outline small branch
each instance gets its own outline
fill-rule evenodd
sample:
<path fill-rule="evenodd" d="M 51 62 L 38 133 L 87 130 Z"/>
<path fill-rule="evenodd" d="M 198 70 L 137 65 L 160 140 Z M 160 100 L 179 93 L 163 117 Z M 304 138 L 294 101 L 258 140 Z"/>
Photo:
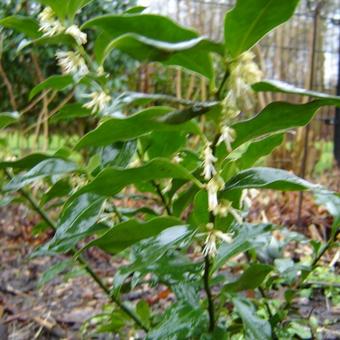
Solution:
<path fill-rule="evenodd" d="M 82 265 L 85 270 L 89 275 L 98 285 L 109 298 L 113 302 L 141 328 L 148 333 L 148 329 L 134 312 L 122 302 L 117 298 L 111 294 L 110 290 L 99 277 L 92 269 L 88 263 L 80 255 L 76 259 L 79 264 Z M 23 189 L 20 189 L 19 192 L 31 205 L 33 208 L 41 217 L 52 229 L 56 230 L 57 227 L 55 223 L 39 205 L 33 197 L 27 192 Z M 11 174 L 8 169 L 4 169 L 7 176 L 10 180 L 13 178 Z M 73 256 L 76 252 L 72 250 L 71 252 Z"/>
<path fill-rule="evenodd" d="M 18 107 L 14 93 L 13 87 L 2 65 L 1 58 L 0 61 L 0 74 L 3 79 L 5 86 L 6 86 L 10 101 L 12 108 L 16 112 Z"/>
<path fill-rule="evenodd" d="M 172 214 L 171 209 L 167 201 L 167 200 L 162 192 L 162 191 L 159 184 L 158 185 L 155 181 L 151 181 L 157 192 L 161 200 L 168 215 L 170 215 Z"/>
<path fill-rule="evenodd" d="M 208 304 L 209 324 L 209 332 L 213 332 L 215 328 L 215 317 L 214 304 L 212 295 L 209 283 L 210 271 L 211 264 L 210 261 L 209 255 L 205 255 L 205 262 L 204 275 L 203 280 L 204 278 L 204 288 L 207 296 Z"/>

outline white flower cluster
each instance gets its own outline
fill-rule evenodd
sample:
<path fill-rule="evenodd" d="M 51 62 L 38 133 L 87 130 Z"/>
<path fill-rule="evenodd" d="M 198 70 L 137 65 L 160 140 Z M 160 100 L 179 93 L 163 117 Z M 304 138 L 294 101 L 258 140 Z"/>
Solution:
<path fill-rule="evenodd" d="M 51 37 L 61 33 L 67 34 L 73 37 L 76 42 L 79 46 L 83 45 L 87 43 L 87 34 L 81 31 L 78 26 L 74 24 L 66 28 L 57 18 L 52 8 L 50 7 L 45 7 L 43 11 L 39 15 L 40 31 L 44 32 L 44 36 Z M 84 58 L 79 51 L 60 51 L 56 53 L 57 62 L 64 74 L 68 74 L 79 77 L 82 77 L 89 73 L 88 67 Z M 90 109 L 94 113 L 98 111 L 103 111 L 111 100 L 111 97 L 107 95 L 104 91 L 96 91 L 89 95 L 91 99 L 88 103 L 84 104 L 84 107 Z M 103 69 L 99 69 L 100 74 L 104 74 Z"/>
<path fill-rule="evenodd" d="M 82 76 L 86 75 L 89 71 L 85 61 L 83 57 L 81 56 L 79 52 L 65 51 L 59 51 L 61 52 L 57 52 L 56 57 L 58 61 L 58 63 L 61 68 L 63 73 L 66 74 L 70 74 Z"/>
<path fill-rule="evenodd" d="M 254 96 L 251 87 L 252 84 L 260 81 L 263 75 L 257 64 L 254 61 L 255 55 L 250 51 L 244 53 L 234 62 L 230 66 L 230 75 L 228 81 L 229 92 L 224 102 L 225 112 L 226 117 L 232 118 L 239 113 L 239 109 L 247 111 L 253 108 L 254 102 Z"/>
<path fill-rule="evenodd" d="M 216 216 L 226 217 L 230 213 L 238 223 L 242 224 L 242 218 L 237 209 L 232 207 L 232 203 L 226 200 L 218 201 L 218 192 L 224 189 L 224 181 L 217 172 L 215 166 L 217 159 L 214 155 L 211 147 L 211 143 L 207 142 L 204 149 L 203 156 L 203 163 L 204 169 L 203 173 L 204 177 L 208 182 L 206 185 L 206 189 L 208 194 L 208 210 Z M 216 254 L 216 239 L 218 238 L 226 242 L 231 242 L 231 239 L 229 235 L 215 229 L 212 223 L 209 223 L 207 227 L 209 229 L 207 238 L 206 239 L 203 254 L 213 256 Z M 228 143 L 227 148 L 231 148 L 231 144 L 234 138 L 234 131 L 230 128 L 225 128 L 220 138 L 219 142 L 223 142 Z"/>
<path fill-rule="evenodd" d="M 59 21 L 55 16 L 55 14 L 52 9 L 53 8 L 47 7 L 44 8 L 44 9 L 38 16 L 40 24 L 40 31 L 44 32 L 44 36 L 49 37 L 51 37 L 61 33 L 65 30 L 65 28 Z"/>
<path fill-rule="evenodd" d="M 105 109 L 110 101 L 111 101 L 111 97 L 104 92 L 102 91 L 100 92 L 93 92 L 93 93 L 89 95 L 91 99 L 92 100 L 85 104 L 84 103 L 84 107 L 88 109 L 92 110 L 92 113 L 96 113 L 96 112 L 105 110 Z"/>

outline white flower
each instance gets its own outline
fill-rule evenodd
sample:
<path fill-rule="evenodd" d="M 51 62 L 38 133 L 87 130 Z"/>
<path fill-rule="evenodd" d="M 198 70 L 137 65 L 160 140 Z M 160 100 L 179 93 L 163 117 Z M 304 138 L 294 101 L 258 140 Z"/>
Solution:
<path fill-rule="evenodd" d="M 204 169 L 203 173 L 204 177 L 206 180 L 210 180 L 216 173 L 216 170 L 214 166 L 214 162 L 218 161 L 216 157 L 214 157 L 213 152 L 211 148 L 211 143 L 207 142 L 205 147 L 204 154 L 204 159 L 203 163 Z"/>
<path fill-rule="evenodd" d="M 224 142 L 226 146 L 226 148 L 229 153 L 232 152 L 232 144 L 235 140 L 236 136 L 236 134 L 235 130 L 225 125 L 223 125 L 221 129 L 221 135 L 218 141 L 218 145 Z"/>
<path fill-rule="evenodd" d="M 213 178 L 207 183 L 206 187 L 208 192 L 208 210 L 214 212 L 215 210 L 218 206 L 218 195 L 217 197 L 218 192 L 224 188 L 224 182 L 222 178 L 218 176 Z"/>
<path fill-rule="evenodd" d="M 66 33 L 72 36 L 76 41 L 79 45 L 81 45 L 86 44 L 87 40 L 87 34 L 82 32 L 81 31 L 77 25 L 72 25 L 66 29 Z"/>
<path fill-rule="evenodd" d="M 78 52 L 74 52 L 68 51 L 70 52 L 57 52 L 56 56 L 58 61 L 59 66 L 62 68 L 63 73 L 68 74 L 86 75 L 89 71 L 85 62 L 84 58 Z"/>
<path fill-rule="evenodd" d="M 215 256 L 217 252 L 217 248 L 216 244 L 217 238 L 218 238 L 224 242 L 231 243 L 233 239 L 232 238 L 231 234 L 225 233 L 224 234 L 221 230 L 214 229 L 214 225 L 212 223 L 208 223 L 206 227 L 207 227 L 208 230 L 206 239 L 204 244 L 203 253 L 204 256 L 209 256 L 213 257 Z"/>
<path fill-rule="evenodd" d="M 92 110 L 92 113 L 95 113 L 99 111 L 104 111 L 108 104 L 111 100 L 111 97 L 104 92 L 103 91 L 101 92 L 92 92 L 94 93 L 90 94 L 90 98 L 92 98 L 92 100 L 85 104 L 84 105 L 85 108 Z"/>
<path fill-rule="evenodd" d="M 53 11 L 50 7 L 45 7 L 43 11 L 38 15 L 40 26 L 40 31 L 44 32 L 44 36 L 51 37 L 61 33 L 65 30 L 65 28 L 55 17 L 55 15 Z"/>
<path fill-rule="evenodd" d="M 213 232 L 209 232 L 207 237 L 205 241 L 205 244 L 203 250 L 203 255 L 205 256 L 209 256 L 213 257 L 215 256 L 217 252 L 216 241 L 216 236 Z"/>
<path fill-rule="evenodd" d="M 213 210 L 214 215 L 219 215 L 217 216 L 225 217 L 229 214 L 230 214 L 234 217 L 237 222 L 237 223 L 241 224 L 243 223 L 243 219 L 238 210 L 232 207 L 232 202 L 224 200 L 221 202 L 215 207 L 214 212 Z"/>

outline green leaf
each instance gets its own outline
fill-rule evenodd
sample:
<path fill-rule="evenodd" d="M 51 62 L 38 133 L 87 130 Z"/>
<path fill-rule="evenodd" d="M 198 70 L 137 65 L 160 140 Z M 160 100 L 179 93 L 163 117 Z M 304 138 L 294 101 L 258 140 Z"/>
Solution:
<path fill-rule="evenodd" d="M 177 198 L 173 201 L 173 215 L 178 216 L 180 216 L 183 212 L 192 202 L 198 190 L 199 189 L 195 186 L 193 185 L 183 192 L 179 194 Z"/>
<path fill-rule="evenodd" d="M 89 133 L 82 138 L 77 145 L 76 148 L 80 149 L 81 148 L 91 146 L 96 147 L 109 145 L 119 141 L 125 141 L 137 138 L 151 131 L 160 125 L 160 124 L 156 122 L 155 118 L 163 115 L 171 111 L 171 108 L 161 107 L 155 107 L 153 108 L 147 109 L 126 118 L 114 118 L 107 120 L 94 130 Z"/>
<path fill-rule="evenodd" d="M 51 89 L 56 91 L 60 91 L 65 89 L 72 84 L 73 84 L 73 80 L 72 76 L 68 75 L 53 75 L 34 87 L 31 91 L 29 95 L 29 100 L 30 100 L 38 94 L 47 89 Z"/>
<path fill-rule="evenodd" d="M 39 163 L 43 161 L 54 157 L 46 154 L 39 153 L 35 153 L 24 157 L 18 160 L 12 161 L 6 161 L 0 162 L 0 169 L 6 168 L 21 169 L 29 169 L 35 166 Z"/>
<path fill-rule="evenodd" d="M 187 140 L 186 132 L 181 131 L 155 131 L 150 134 L 141 138 L 141 142 L 143 146 L 143 148 L 147 153 L 150 159 L 158 157 L 167 157 L 169 158 L 177 152 L 180 148 L 184 146 Z"/>
<path fill-rule="evenodd" d="M 127 33 L 134 33 L 151 39 L 173 43 L 186 41 L 197 38 L 198 34 L 192 30 L 183 27 L 166 17 L 153 14 L 134 14 L 124 15 L 111 14 L 97 17 L 86 22 L 83 26 L 83 28 L 91 28 L 98 29 L 105 32 L 110 35 L 112 40 Z"/>
<path fill-rule="evenodd" d="M 161 322 L 152 329 L 147 335 L 146 340 L 173 339 L 199 339 L 203 331 L 206 330 L 208 326 L 207 314 L 201 307 L 195 308 L 184 300 L 174 304 L 164 312 L 162 314 Z"/>
<path fill-rule="evenodd" d="M 72 270 L 74 264 L 73 260 L 68 259 L 58 262 L 50 267 L 45 271 L 44 271 L 39 279 L 39 283 L 38 281 L 39 286 L 42 286 L 52 280 L 63 272 Z"/>
<path fill-rule="evenodd" d="M 68 3 L 68 8 L 66 13 L 72 18 L 74 17 L 76 13 L 84 7 L 94 1 L 92 0 L 69 0 Z"/>
<path fill-rule="evenodd" d="M 136 153 L 137 147 L 137 142 L 134 140 L 126 142 L 118 142 L 113 145 L 102 148 L 100 152 L 101 156 L 101 163 L 102 167 L 109 167 L 107 166 L 126 168 Z"/>
<path fill-rule="evenodd" d="M 268 265 L 254 263 L 256 264 L 251 264 L 249 268 L 242 274 L 240 278 L 233 282 L 226 284 L 222 289 L 228 292 L 238 292 L 246 290 L 253 290 L 260 286 L 267 276 L 273 269 L 273 267 Z"/>
<path fill-rule="evenodd" d="M 137 304 L 136 307 L 136 311 L 145 326 L 150 327 L 150 324 L 151 312 L 149 304 L 144 300 L 140 300 Z"/>
<path fill-rule="evenodd" d="M 84 7 L 88 4 L 94 0 L 37 0 L 43 5 L 51 7 L 55 13 L 56 13 L 59 18 L 64 19 L 68 16 L 72 20 L 77 11 Z"/>
<path fill-rule="evenodd" d="M 10 191 L 16 191 L 33 182 L 42 178 L 51 176 L 56 175 L 61 175 L 66 173 L 73 172 L 77 169 L 77 165 L 73 162 L 62 160 L 64 159 L 50 158 L 52 159 L 47 159 L 41 162 L 35 166 L 25 174 L 20 174 L 14 177 L 4 188 L 5 190 Z"/>
<path fill-rule="evenodd" d="M 270 136 L 262 140 L 251 143 L 246 150 L 240 157 L 236 162 L 239 169 L 246 169 L 253 166 L 259 159 L 272 153 L 273 150 L 280 145 L 281 145 L 284 139 L 284 134 L 278 134 L 276 135 Z"/>
<path fill-rule="evenodd" d="M 236 133 L 236 139 L 233 145 L 233 149 L 250 140 L 270 134 L 281 132 L 290 129 L 306 125 L 313 117 L 317 110 L 323 106 L 332 105 L 333 101 L 331 100 L 316 100 L 312 102 L 304 104 L 293 104 L 282 102 L 275 102 L 270 104 L 254 117 L 248 120 L 237 123 L 232 126 Z"/>
<path fill-rule="evenodd" d="M 92 19 L 83 25 L 84 28 L 95 28 L 105 33 L 99 36 L 95 48 L 98 62 L 102 63 L 112 48 L 117 48 L 131 55 L 139 60 L 159 61 L 169 65 L 178 65 L 199 73 L 209 78 L 212 78 L 212 66 L 209 54 L 210 52 L 223 53 L 221 45 L 208 40 L 204 38 L 199 38 L 197 33 L 193 31 L 178 25 L 167 17 L 151 14 L 132 14 L 126 15 L 108 15 Z"/>
<path fill-rule="evenodd" d="M 9 16 L 2 19 L 0 19 L 0 26 L 4 26 L 4 27 L 12 29 L 24 34 L 28 37 L 32 39 L 34 39 L 38 38 L 42 36 L 42 34 L 39 30 L 39 23 L 35 19 L 25 16 L 15 15 L 13 16 Z"/>
<path fill-rule="evenodd" d="M 70 104 L 66 105 L 62 108 L 54 115 L 50 118 L 51 123 L 56 123 L 63 120 L 72 120 L 76 118 L 82 118 L 87 117 L 91 115 L 91 110 L 88 109 L 83 106 L 83 104 L 77 103 L 72 103 L 74 104 Z"/>
<path fill-rule="evenodd" d="M 100 196 L 92 194 L 85 194 L 78 197 L 68 205 L 64 209 L 60 218 L 57 224 L 57 230 L 52 240 L 51 240 L 48 245 L 49 250 L 66 251 L 74 247 L 77 242 L 82 238 L 92 233 L 92 231 L 89 233 L 90 228 L 97 222 L 103 204 L 105 199 Z"/>
<path fill-rule="evenodd" d="M 247 334 L 249 335 L 249 339 L 262 340 L 272 340 L 272 332 L 271 327 L 269 322 L 260 318 L 256 313 L 254 306 L 249 301 L 244 298 L 239 297 L 232 300 L 237 312 L 241 318 L 243 322 Z"/>
<path fill-rule="evenodd" d="M 148 7 L 142 6 L 136 6 L 132 7 L 125 11 L 124 14 L 136 14 L 141 13 Z"/>
<path fill-rule="evenodd" d="M 319 99 L 325 99 L 331 103 L 333 102 L 333 105 L 340 106 L 340 97 L 327 94 L 320 92 L 307 90 L 302 88 L 295 87 L 295 86 L 285 82 L 277 80 L 266 80 L 253 84 L 252 87 L 255 91 L 260 92 L 275 92 L 291 94 L 297 94 L 302 96 L 306 96 L 313 97 Z"/>
<path fill-rule="evenodd" d="M 214 263 L 212 270 L 214 272 L 224 265 L 224 263 L 233 257 L 248 250 L 253 248 L 254 246 L 252 243 L 257 237 L 266 233 L 271 229 L 271 225 L 265 224 L 254 225 L 248 224 L 244 224 L 238 235 L 234 239 L 232 243 L 222 243 L 218 250 Z"/>
<path fill-rule="evenodd" d="M 238 174 L 225 184 L 224 191 L 239 189 L 261 188 L 266 189 L 271 189 L 285 191 L 300 191 L 316 189 L 321 189 L 321 187 L 313 184 L 289 172 L 284 170 L 271 168 L 261 167 L 257 167 L 244 170 L 238 173 Z"/>
<path fill-rule="evenodd" d="M 187 121 L 195 117 L 195 115 L 201 112 L 209 112 L 210 107 L 205 107 L 201 109 L 202 111 L 194 109 L 190 110 L 176 111 L 167 107 L 153 107 L 124 118 L 114 118 L 107 120 L 100 125 L 93 131 L 84 136 L 75 147 L 78 149 L 91 146 L 96 147 L 109 145 L 119 141 L 126 141 L 140 137 L 149 133 L 152 131 L 179 130 L 195 133 L 199 133 L 195 124 Z M 177 125 L 182 124 L 181 127 Z"/>
<path fill-rule="evenodd" d="M 72 188 L 72 187 L 68 180 L 62 179 L 58 181 L 43 195 L 41 202 L 45 204 L 51 200 L 57 198 L 66 196 L 71 192 Z"/>
<path fill-rule="evenodd" d="M 227 52 L 233 59 L 252 47 L 267 33 L 274 28 L 288 20 L 292 16 L 300 0 L 288 0 L 284 1 L 272 0 L 238 0 L 234 8 L 226 14 L 225 21 L 225 44 Z"/>
<path fill-rule="evenodd" d="M 190 219 L 192 223 L 198 226 L 206 226 L 207 223 L 209 223 L 209 216 L 210 216 L 208 208 L 208 195 L 206 190 L 200 190 L 195 196 L 193 203 L 193 209 L 191 214 Z"/>
<path fill-rule="evenodd" d="M 200 182 L 184 168 L 180 165 L 171 163 L 168 159 L 157 158 L 152 160 L 148 163 L 140 167 L 127 169 L 111 168 L 106 168 L 90 183 L 79 190 L 75 195 L 77 195 L 88 192 L 94 193 L 105 196 L 111 196 L 115 195 L 128 185 L 142 182 L 167 178 L 180 178 L 190 180 L 192 180 L 196 185 L 201 186 Z"/>
<path fill-rule="evenodd" d="M 116 225 L 114 227 L 97 239 L 89 243 L 83 250 L 95 246 L 111 254 L 116 254 L 136 243 L 144 239 L 157 235 L 166 229 L 175 226 L 179 226 L 183 223 L 176 218 L 168 217 L 158 217 L 145 222 L 141 222 L 133 219 Z"/>
<path fill-rule="evenodd" d="M 3 112 L 5 113 L 0 113 L 0 129 L 2 129 L 8 126 L 9 125 L 16 123 L 19 120 L 20 116 L 18 112 Z"/>
<path fill-rule="evenodd" d="M 106 48 L 104 52 L 98 51 L 98 43 L 97 46 L 97 50 L 104 59 L 112 49 L 117 49 L 127 54 L 134 59 L 144 62 L 159 62 L 171 66 L 179 66 L 202 75 L 209 79 L 212 79 L 213 73 L 212 62 L 208 53 L 218 49 L 214 44 L 202 37 L 196 38 L 188 41 L 173 43 L 165 42 L 151 39 L 135 34 L 126 34 L 111 42 Z"/>

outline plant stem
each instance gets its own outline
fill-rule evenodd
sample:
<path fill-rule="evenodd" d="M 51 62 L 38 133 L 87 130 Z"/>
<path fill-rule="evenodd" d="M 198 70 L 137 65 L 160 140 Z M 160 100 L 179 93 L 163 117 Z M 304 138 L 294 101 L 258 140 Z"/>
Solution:
<path fill-rule="evenodd" d="M 215 328 L 215 315 L 213 299 L 209 283 L 210 271 L 211 264 L 210 260 L 209 255 L 206 255 L 205 258 L 204 279 L 204 288 L 207 296 L 208 304 L 209 324 L 209 332 L 213 332 Z"/>
<path fill-rule="evenodd" d="M 160 185 L 155 182 L 156 181 L 151 181 L 157 192 L 163 204 L 166 211 L 169 216 L 172 214 L 171 209 L 164 195 L 161 190 Z"/>
<path fill-rule="evenodd" d="M 229 70 L 226 70 L 224 76 L 218 89 L 215 94 L 215 96 L 216 100 L 220 100 L 221 99 L 220 96 L 221 98 L 221 93 L 226 82 L 229 77 L 230 73 Z"/>
<path fill-rule="evenodd" d="M 93 270 L 83 257 L 79 256 L 76 259 L 78 263 L 82 266 L 88 274 L 98 285 L 109 298 L 115 304 L 128 316 L 141 328 L 148 333 L 148 329 L 134 312 L 127 306 L 111 294 L 110 290 Z M 33 208 L 41 217 L 52 229 L 56 230 L 56 224 L 48 215 L 39 205 L 32 195 L 23 189 L 20 189 L 18 192 L 30 203 Z M 10 172 L 5 168 L 5 173 L 9 179 L 13 178 Z M 76 251 L 71 250 L 72 255 L 74 255 Z"/>

